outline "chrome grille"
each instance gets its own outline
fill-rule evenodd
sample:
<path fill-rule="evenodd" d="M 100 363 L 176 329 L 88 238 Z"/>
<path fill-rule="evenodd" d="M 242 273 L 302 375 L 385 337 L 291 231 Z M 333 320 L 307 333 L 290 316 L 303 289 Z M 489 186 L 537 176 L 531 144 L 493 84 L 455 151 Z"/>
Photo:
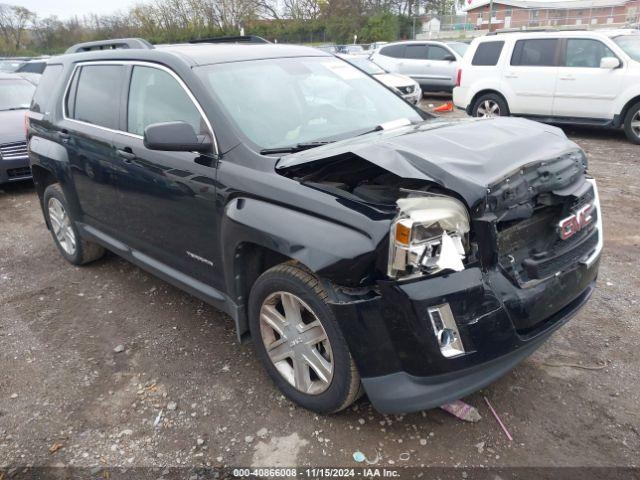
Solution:
<path fill-rule="evenodd" d="M 28 156 L 27 147 L 26 142 L 16 142 L 12 143 L 8 143 L 0 145 L 0 157 L 3 159 L 8 160 L 24 158 Z"/>

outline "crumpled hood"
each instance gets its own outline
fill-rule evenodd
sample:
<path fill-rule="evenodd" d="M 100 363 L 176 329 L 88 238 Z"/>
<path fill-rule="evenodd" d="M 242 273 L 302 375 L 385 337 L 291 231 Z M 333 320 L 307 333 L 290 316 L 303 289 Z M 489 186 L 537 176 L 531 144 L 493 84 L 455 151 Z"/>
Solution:
<path fill-rule="evenodd" d="M 10 111 L 0 111 L 0 144 L 10 143 L 15 142 L 26 141 L 25 135 L 24 118 L 26 110 L 12 110 Z"/>
<path fill-rule="evenodd" d="M 491 119 L 466 119 L 454 121 L 432 120 L 420 124 L 353 138 L 286 156 L 280 159 L 276 168 L 282 169 L 331 158 L 348 153 L 356 155 L 403 178 L 420 179 L 433 181 L 459 194 L 472 206 L 485 197 L 487 188 L 523 166 L 543 161 L 550 162 L 568 152 L 578 150 L 578 146 L 569 140 L 559 128 L 520 118 L 499 117 Z"/>

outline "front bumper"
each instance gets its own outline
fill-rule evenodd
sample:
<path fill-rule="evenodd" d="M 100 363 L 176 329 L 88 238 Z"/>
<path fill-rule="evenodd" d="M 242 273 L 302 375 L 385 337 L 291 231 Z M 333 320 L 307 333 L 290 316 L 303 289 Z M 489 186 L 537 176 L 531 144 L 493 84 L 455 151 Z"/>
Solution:
<path fill-rule="evenodd" d="M 32 178 L 29 161 L 29 159 L 26 155 L 24 158 L 20 158 L 4 159 L 0 157 L 0 184 L 5 183 L 27 180 Z"/>
<path fill-rule="evenodd" d="M 550 335 L 573 316 L 586 302 L 594 289 L 599 263 L 598 259 L 588 264 L 578 264 L 529 289 L 497 281 L 504 274 L 498 269 L 486 271 L 474 268 L 438 277 L 406 283 L 379 282 L 379 295 L 372 298 L 350 301 L 336 301 L 332 306 L 362 378 L 363 386 L 375 408 L 384 413 L 408 412 L 432 408 L 464 396 L 489 384 L 510 370 L 539 347 Z M 464 354 L 451 358 L 443 357 L 428 316 L 428 308 L 445 303 L 450 305 L 465 349 Z M 534 303 L 548 306 L 536 309 L 536 316 L 526 330 L 519 330 L 510 317 L 513 305 L 506 308 L 503 298 L 520 298 L 527 305 Z"/>

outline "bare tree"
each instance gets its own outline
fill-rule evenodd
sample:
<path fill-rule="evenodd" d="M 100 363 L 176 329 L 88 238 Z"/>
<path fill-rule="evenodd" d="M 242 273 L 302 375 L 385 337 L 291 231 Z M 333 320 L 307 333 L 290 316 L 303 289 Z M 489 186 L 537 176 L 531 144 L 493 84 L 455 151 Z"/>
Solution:
<path fill-rule="evenodd" d="M 13 45 L 16 50 L 20 49 L 22 45 L 22 41 L 27 27 L 36 17 L 34 13 L 24 7 L 2 4 L 0 4 L 0 33 L 7 45 Z"/>

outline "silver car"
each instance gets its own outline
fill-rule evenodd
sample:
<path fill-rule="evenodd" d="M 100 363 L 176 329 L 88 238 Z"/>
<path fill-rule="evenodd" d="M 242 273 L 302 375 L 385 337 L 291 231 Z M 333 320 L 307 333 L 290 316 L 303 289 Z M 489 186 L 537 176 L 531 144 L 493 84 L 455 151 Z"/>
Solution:
<path fill-rule="evenodd" d="M 456 83 L 458 64 L 469 46 L 463 42 L 415 41 L 403 41 L 385 45 L 371 55 L 370 59 L 386 70 L 411 77 L 419 83 L 423 91 L 452 91 Z"/>
<path fill-rule="evenodd" d="M 366 73 L 372 76 L 388 87 L 398 92 L 407 101 L 415 105 L 419 102 L 422 97 L 422 92 L 419 84 L 411 78 L 404 75 L 391 73 L 385 70 L 367 58 L 360 55 L 340 55 L 336 55 L 345 60 Z"/>

